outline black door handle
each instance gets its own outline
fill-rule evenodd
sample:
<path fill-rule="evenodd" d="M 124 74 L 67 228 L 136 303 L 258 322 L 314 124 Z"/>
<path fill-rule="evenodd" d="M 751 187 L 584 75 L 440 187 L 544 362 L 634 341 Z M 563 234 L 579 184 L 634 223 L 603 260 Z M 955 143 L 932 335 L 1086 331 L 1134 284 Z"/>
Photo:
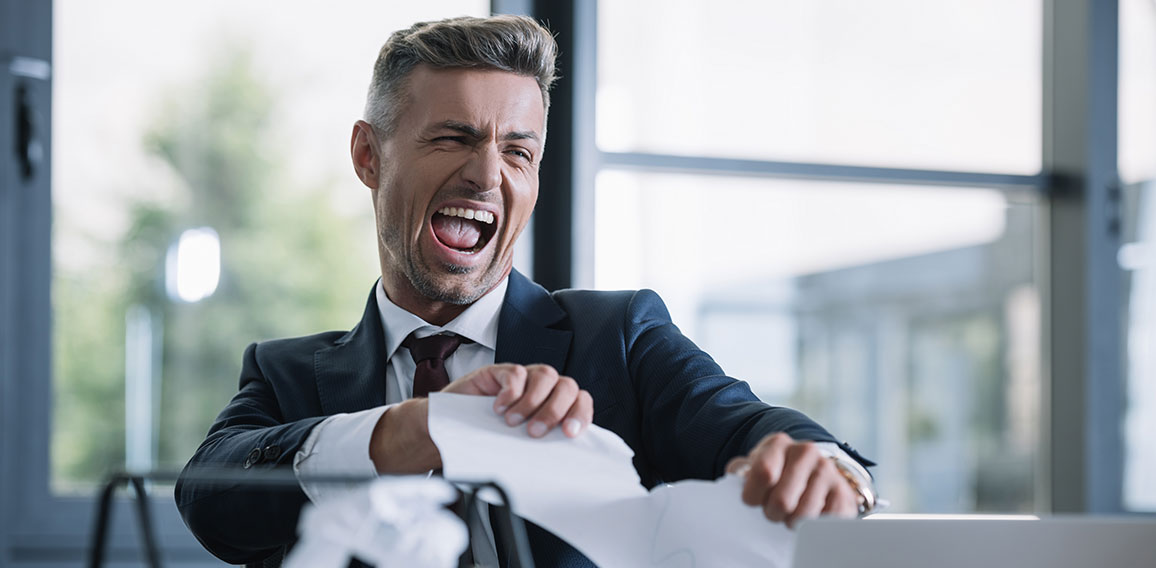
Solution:
<path fill-rule="evenodd" d="M 46 134 L 42 130 L 46 124 L 37 104 L 37 84 L 47 87 L 51 72 L 51 65 L 46 61 L 29 57 L 17 56 L 6 61 L 9 74 L 15 79 L 14 106 L 14 150 L 21 179 L 26 182 L 30 180 L 38 173 L 46 159 L 46 149 L 44 145 Z"/>
<path fill-rule="evenodd" d="M 16 125 L 15 150 L 21 178 L 25 181 L 29 181 L 38 171 L 44 159 L 44 149 L 41 137 L 39 132 L 40 120 L 31 91 L 26 84 L 17 85 L 15 101 L 16 107 L 15 127 Z"/>

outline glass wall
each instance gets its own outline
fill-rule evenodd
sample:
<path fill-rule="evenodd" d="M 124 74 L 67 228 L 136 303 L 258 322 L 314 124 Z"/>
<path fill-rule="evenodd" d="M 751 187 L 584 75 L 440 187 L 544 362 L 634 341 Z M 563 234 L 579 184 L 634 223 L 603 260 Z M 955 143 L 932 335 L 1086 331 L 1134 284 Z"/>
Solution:
<path fill-rule="evenodd" d="M 348 155 L 349 132 L 361 113 L 376 53 L 391 31 L 425 19 L 489 12 L 489 2 L 474 0 L 432 3 L 339 1 L 320 6 L 268 1 L 163 3 L 129 0 L 96 3 L 60 0 L 55 3 L 54 183 L 54 378 L 51 487 L 58 492 L 85 491 L 113 469 L 172 469 L 183 465 L 236 388 L 242 352 L 250 341 L 352 327 L 379 272 L 368 192 L 353 175 Z"/>
<path fill-rule="evenodd" d="M 1123 496 L 1125 510 L 1156 512 L 1156 447 L 1151 434 L 1156 431 L 1156 324 L 1156 172 L 1156 3 L 1145 0 L 1120 0 L 1119 170 L 1125 184 L 1123 192 L 1123 232 L 1118 259 L 1124 278 L 1123 300 L 1127 405 L 1124 420 L 1124 473 Z"/>
<path fill-rule="evenodd" d="M 601 2 L 598 17 L 597 143 L 602 152 L 615 153 L 614 166 L 598 172 L 595 199 L 595 284 L 602 289 L 651 287 L 661 294 L 681 329 L 766 401 L 800 408 L 882 465 L 875 469 L 880 491 L 898 512 L 1019 512 L 1039 509 L 1042 386 L 1039 273 L 1042 197 L 993 187 L 890 185 L 885 174 L 867 167 L 857 179 L 824 182 L 822 165 L 809 168 L 811 179 L 774 179 L 740 171 L 679 173 L 654 169 L 645 158 L 651 154 L 1001 174 L 1037 174 L 1041 165 L 1041 3 L 1031 2 L 932 3 L 892 0 L 872 3 L 722 2 Z"/>
<path fill-rule="evenodd" d="M 1149 0 L 1119 0 L 1119 116 L 1118 125 L 1119 167 L 1121 178 L 1127 183 L 1156 179 L 1156 4 Z"/>
<path fill-rule="evenodd" d="M 759 1 L 642 0 L 599 3 L 597 142 L 602 150 L 919 168 L 1035 174 L 1039 171 L 1041 135 L 1041 9 L 1039 1 L 922 2 L 918 0 L 795 2 L 787 0 Z"/>
<path fill-rule="evenodd" d="M 1039 302 L 1035 269 L 1039 207 L 1034 198 L 1012 197 L 990 190 L 789 181 L 606 171 L 598 179 L 597 205 L 596 286 L 605 289 L 650 287 L 660 292 L 679 327 L 717 360 L 728 374 L 747 380 L 761 399 L 802 409 L 876 461 L 879 488 L 901 512 L 1032 511 L 1039 435 Z"/>
<path fill-rule="evenodd" d="M 1150 433 L 1156 432 L 1156 349 L 1152 348 L 1156 340 L 1156 183 L 1147 183 L 1127 187 L 1124 197 L 1129 212 L 1124 223 L 1124 244 L 1119 251 L 1118 260 L 1124 275 L 1123 301 L 1125 306 L 1125 368 L 1127 372 L 1127 404 L 1124 419 L 1124 506 L 1129 510 L 1156 511 L 1156 481 L 1152 474 L 1156 465 L 1156 446 Z"/>

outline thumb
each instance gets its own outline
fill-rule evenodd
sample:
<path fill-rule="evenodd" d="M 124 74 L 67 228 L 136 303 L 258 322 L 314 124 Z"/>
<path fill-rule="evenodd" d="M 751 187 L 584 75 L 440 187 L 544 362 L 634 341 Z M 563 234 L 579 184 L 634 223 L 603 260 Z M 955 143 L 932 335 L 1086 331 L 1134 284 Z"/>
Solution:
<path fill-rule="evenodd" d="M 750 466 L 748 457 L 736 457 L 731 459 L 727 464 L 725 470 L 726 474 L 733 474 L 744 475 Z"/>
<path fill-rule="evenodd" d="M 443 392 L 485 396 L 497 396 L 509 382 L 513 371 L 510 365 L 491 365 L 476 370 L 458 379 L 446 387 Z"/>

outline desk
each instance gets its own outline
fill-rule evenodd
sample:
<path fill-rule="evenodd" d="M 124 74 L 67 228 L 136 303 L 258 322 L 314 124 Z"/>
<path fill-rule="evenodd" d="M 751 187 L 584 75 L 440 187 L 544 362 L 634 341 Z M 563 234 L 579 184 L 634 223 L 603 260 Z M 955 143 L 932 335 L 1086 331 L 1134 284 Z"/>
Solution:
<path fill-rule="evenodd" d="M 1054 517 L 996 516 L 876 515 L 863 521 L 843 520 L 816 520 L 800 525 L 795 554 L 795 568 L 850 566 L 865 568 L 933 567 L 938 568 L 989 568 L 1001 566 L 1063 568 L 1135 568 L 1156 567 L 1156 517 L 1132 517 L 1058 516 Z"/>

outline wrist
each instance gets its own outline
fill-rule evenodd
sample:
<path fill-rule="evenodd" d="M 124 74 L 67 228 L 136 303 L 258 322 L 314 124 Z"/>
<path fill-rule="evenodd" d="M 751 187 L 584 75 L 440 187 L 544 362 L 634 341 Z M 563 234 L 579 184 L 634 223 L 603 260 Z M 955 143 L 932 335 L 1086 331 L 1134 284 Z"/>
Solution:
<path fill-rule="evenodd" d="M 421 473 L 441 467 L 440 454 L 429 435 L 428 424 L 428 398 L 407 400 L 389 409 L 380 417 L 371 436 L 369 454 L 379 474 L 410 474 Z"/>
<path fill-rule="evenodd" d="M 858 516 L 863 517 L 875 511 L 878 504 L 878 497 L 871 477 L 864 467 L 857 462 L 838 455 L 828 456 L 856 494 L 858 509 Z"/>
<path fill-rule="evenodd" d="M 881 506 L 885 506 L 885 502 L 880 501 L 874 485 L 874 481 L 867 469 L 836 444 L 831 442 L 816 442 L 816 445 L 822 454 L 833 462 L 839 472 L 855 493 L 858 507 L 858 516 L 862 517 L 874 512 Z"/>

